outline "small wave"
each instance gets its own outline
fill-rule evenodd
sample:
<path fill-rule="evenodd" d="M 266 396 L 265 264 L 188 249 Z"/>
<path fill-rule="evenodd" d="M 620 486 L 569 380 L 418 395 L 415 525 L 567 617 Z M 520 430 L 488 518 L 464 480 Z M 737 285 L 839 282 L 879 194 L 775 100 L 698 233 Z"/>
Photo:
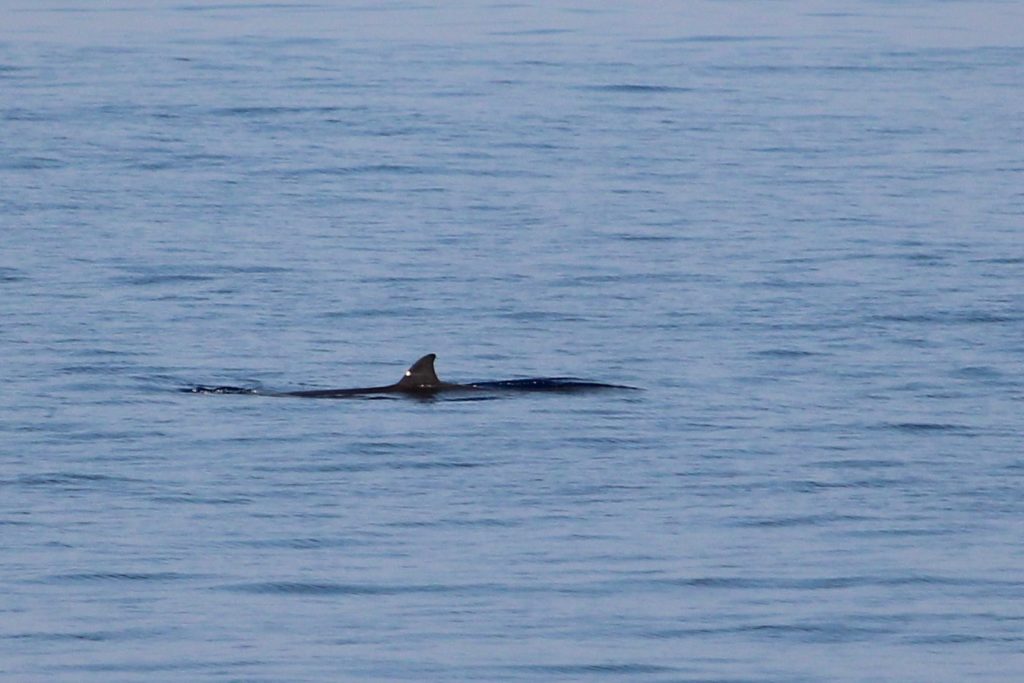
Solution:
<path fill-rule="evenodd" d="M 997 379 L 1004 376 L 999 370 L 990 366 L 965 366 L 955 370 L 950 374 L 954 377 L 964 379 Z"/>
<path fill-rule="evenodd" d="M 17 282 L 28 280 L 28 276 L 22 272 L 14 268 L 4 267 L 0 267 L 0 283 Z"/>
<path fill-rule="evenodd" d="M 11 157 L 4 161 L 0 162 L 0 169 L 9 170 L 41 170 L 62 168 L 67 165 L 59 159 L 43 157 Z"/>
<path fill-rule="evenodd" d="M 1004 265 L 1015 265 L 1024 264 L 1024 257 L 992 257 L 994 258 L 980 259 L 976 259 L 975 262 L 982 263 L 986 263 Z"/>
<path fill-rule="evenodd" d="M 624 83 L 620 84 L 615 84 L 584 86 L 581 89 L 599 92 L 641 94 L 670 93 L 678 93 L 693 92 L 692 88 L 672 86 L 645 84 Z"/>
<path fill-rule="evenodd" d="M 344 107 L 336 106 L 239 106 L 216 109 L 211 112 L 216 115 L 235 116 L 276 116 L 292 114 L 321 113 L 332 113 L 344 111 Z"/>
<path fill-rule="evenodd" d="M 848 458 L 844 459 L 819 461 L 814 464 L 817 467 L 840 469 L 855 469 L 894 468 L 903 467 L 904 463 L 897 460 L 888 460 L 877 458 Z"/>
<path fill-rule="evenodd" d="M 200 575 L 174 572 L 90 572 L 52 575 L 47 579 L 54 581 L 85 582 L 96 581 L 103 582 L 107 581 L 118 582 L 162 582 L 186 580 L 200 578 Z"/>
<path fill-rule="evenodd" d="M 758 637 L 792 637 L 809 642 L 845 642 L 869 639 L 879 636 L 893 633 L 893 629 L 884 627 L 857 627 L 846 624 L 826 622 L 822 623 L 770 624 L 753 624 L 730 627 L 708 628 L 677 628 L 654 631 L 646 635 L 653 638 L 670 639 L 742 634 Z"/>
<path fill-rule="evenodd" d="M 536 29 L 510 30 L 498 31 L 492 31 L 490 35 L 501 36 L 537 36 L 560 35 L 575 32 L 571 29 L 557 28 L 538 28 Z"/>
<path fill-rule="evenodd" d="M 413 470 L 458 469 L 463 469 L 480 467 L 481 463 L 462 461 L 435 461 L 417 462 L 395 461 L 387 464 L 387 468 L 400 470 L 409 469 Z"/>
<path fill-rule="evenodd" d="M 551 676 L 578 675 L 582 676 L 603 675 L 629 675 L 669 673 L 678 672 L 678 668 L 672 667 L 639 663 L 591 663 L 589 664 L 558 664 L 536 665 L 511 665 L 503 668 L 513 671 L 526 672 Z"/>
<path fill-rule="evenodd" d="M 741 527 L 764 528 L 783 528 L 805 526 L 821 526 L 838 522 L 853 522 L 862 521 L 869 518 L 863 516 L 855 515 L 819 514 L 817 515 L 783 516 L 775 517 L 750 518 L 738 521 L 735 525 Z"/>
<path fill-rule="evenodd" d="M 681 579 L 653 579 L 649 581 L 652 585 L 700 588 L 752 590 L 800 590 L 804 591 L 831 590 L 877 586 L 937 585 L 948 586 L 975 586 L 980 585 L 1019 586 L 1020 582 L 990 581 L 934 575 L 922 575 L 913 574 L 900 576 L 886 576 L 866 575 L 794 578 L 784 577 L 741 577 L 735 576 L 713 577 L 697 577 Z"/>
<path fill-rule="evenodd" d="M 286 267 L 267 265 L 237 266 L 229 265 L 221 265 L 216 270 L 221 273 L 244 274 L 275 274 L 291 272 L 293 269 Z"/>
<path fill-rule="evenodd" d="M 295 538 L 272 538 L 231 541 L 221 545 L 232 547 L 239 547 L 263 549 L 310 550 L 315 550 L 329 548 L 341 548 L 359 544 L 360 542 L 352 539 L 344 538 L 331 539 L 310 537 L 297 537 Z"/>
<path fill-rule="evenodd" d="M 140 480 L 130 478 L 88 473 L 69 473 L 56 472 L 52 473 L 41 473 L 0 480 L 0 486 L 37 486 L 44 487 L 51 486 L 74 487 L 81 487 L 88 484 L 101 483 L 111 483 L 109 484 L 136 482 Z"/>
<path fill-rule="evenodd" d="M 265 467 L 256 467 L 258 471 L 277 472 L 347 473 L 361 473 L 394 470 L 428 470 L 467 469 L 485 466 L 484 464 L 470 461 L 427 461 L 423 462 L 373 459 L 360 462 L 328 462 L 311 464 Z M 373 453 L 356 451 L 364 455 Z"/>
<path fill-rule="evenodd" d="M 418 585 L 351 584 L 323 582 L 274 581 L 265 582 L 237 584 L 221 586 L 219 590 L 272 595 L 335 595 L 368 596 L 397 595 L 421 593 L 449 593 L 486 588 L 485 586 L 467 585 L 424 584 Z"/>
<path fill-rule="evenodd" d="M 500 313 L 499 316 L 510 320 L 524 322 L 579 322 L 585 319 L 574 314 L 550 311 L 514 311 Z"/>
<path fill-rule="evenodd" d="M 970 429 L 963 425 L 947 423 L 915 422 L 901 422 L 897 423 L 886 423 L 882 426 L 887 429 L 903 432 L 912 433 L 951 432 L 966 432 Z"/>
<path fill-rule="evenodd" d="M 843 532 L 843 536 L 862 538 L 887 538 L 891 537 L 904 538 L 922 538 L 947 536 L 960 533 L 960 530 L 949 528 L 922 528 L 890 527 L 890 528 L 850 530 Z"/>
<path fill-rule="evenodd" d="M 896 314 L 889 314 L 872 316 L 870 320 L 878 322 L 914 323 L 955 324 L 999 324 L 1019 321 L 1019 317 L 981 311 L 965 311 L 963 312 L 935 312 Z"/>
<path fill-rule="evenodd" d="M 0 639 L 48 642 L 73 641 L 99 642 L 133 640 L 157 637 L 165 632 L 158 629 L 133 629 L 70 632 L 66 631 L 46 631 L 18 632 L 0 636 Z"/>
<path fill-rule="evenodd" d="M 49 642 L 70 641 L 78 641 L 101 642 L 115 639 L 107 632 L 85 632 L 79 633 L 57 632 L 28 632 L 26 633 L 17 633 L 0 636 L 0 639 L 9 640 L 25 640 Z"/>
<path fill-rule="evenodd" d="M 440 173 L 441 169 L 433 167 L 407 164 L 364 164 L 366 165 L 310 167 L 288 169 L 278 172 L 283 176 L 289 178 L 301 178 L 313 176 L 335 176 L 339 177 L 371 175 L 394 175 L 405 176 L 426 175 Z"/>
<path fill-rule="evenodd" d="M 936 646 L 988 642 L 995 640 L 1006 642 L 1020 642 L 1021 638 L 1011 638 L 995 639 L 975 634 L 952 633 L 950 634 L 940 634 L 910 638 L 908 642 L 914 644 Z"/>
<path fill-rule="evenodd" d="M 777 348 L 775 349 L 766 349 L 761 351 L 755 352 L 755 355 L 764 357 L 793 359 L 798 358 L 812 357 L 820 354 L 813 352 L 796 349 Z"/>
<path fill-rule="evenodd" d="M 247 505 L 252 503 L 253 499 L 245 496 L 235 496 L 203 497 L 190 494 L 158 495 L 148 497 L 153 503 L 170 504 L 215 505 Z"/>
<path fill-rule="evenodd" d="M 780 39 L 775 36 L 765 35 L 761 36 L 757 35 L 736 35 L 714 34 L 706 34 L 702 35 L 682 36 L 673 37 L 648 39 L 639 42 L 644 42 L 665 44 L 710 43 L 735 43 L 754 42 L 775 41 Z"/>
<path fill-rule="evenodd" d="M 133 277 L 126 277 L 117 279 L 118 284 L 137 286 L 147 286 L 167 284 L 201 282 L 211 281 L 217 278 L 208 275 L 188 274 L 166 274 L 164 275 L 149 275 Z"/>

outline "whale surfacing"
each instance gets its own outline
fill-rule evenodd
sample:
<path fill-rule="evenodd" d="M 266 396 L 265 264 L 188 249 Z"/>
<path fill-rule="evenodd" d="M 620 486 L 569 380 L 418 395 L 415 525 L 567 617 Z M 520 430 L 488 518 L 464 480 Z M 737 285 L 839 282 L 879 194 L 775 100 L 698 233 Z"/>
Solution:
<path fill-rule="evenodd" d="M 499 392 L 503 391 L 576 393 L 605 389 L 635 390 L 632 387 L 582 380 L 570 377 L 544 377 L 477 382 L 464 384 L 448 383 L 439 379 L 434 367 L 437 354 L 431 353 L 422 357 L 410 366 L 398 382 L 382 386 L 336 389 L 306 390 L 265 393 L 254 389 L 226 386 L 207 386 L 199 385 L 181 390 L 190 393 L 252 394 L 285 397 L 320 398 L 344 398 L 394 394 L 425 398 L 430 398 L 442 392 Z"/>
<path fill-rule="evenodd" d="M 285 392 L 278 395 L 313 398 L 340 398 L 364 395 L 398 393 L 421 395 L 430 395 L 446 388 L 450 388 L 459 385 L 450 385 L 440 381 L 434 368 L 435 354 L 431 353 L 422 357 L 410 366 L 399 381 L 390 385 L 375 387 L 296 391 Z"/>

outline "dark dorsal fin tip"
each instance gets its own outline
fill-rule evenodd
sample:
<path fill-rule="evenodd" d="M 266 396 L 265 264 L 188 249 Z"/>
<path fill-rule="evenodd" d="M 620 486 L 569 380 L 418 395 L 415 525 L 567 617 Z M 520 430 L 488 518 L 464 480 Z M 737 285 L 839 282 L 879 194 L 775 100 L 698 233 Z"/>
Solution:
<path fill-rule="evenodd" d="M 410 366 L 398 384 L 404 387 L 426 387 L 438 385 L 441 383 L 435 372 L 434 365 L 436 354 L 431 353 L 422 357 Z"/>

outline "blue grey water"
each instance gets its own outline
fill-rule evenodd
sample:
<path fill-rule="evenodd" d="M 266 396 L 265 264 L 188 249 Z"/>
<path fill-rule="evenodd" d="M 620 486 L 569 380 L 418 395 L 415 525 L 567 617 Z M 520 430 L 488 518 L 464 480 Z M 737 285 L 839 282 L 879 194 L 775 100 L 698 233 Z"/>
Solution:
<path fill-rule="evenodd" d="M 771 3 L 388 3 L 3 0 L 0 24 L 0 680 L 19 681 L 1017 681 L 1024 677 L 1024 50 L 1021 3 L 788 0 Z M 643 392 L 509 396 L 490 401 L 316 400 L 178 393 L 192 383 L 299 389 L 388 384 L 428 351 L 449 382 L 564 374 L 643 388 Z"/>

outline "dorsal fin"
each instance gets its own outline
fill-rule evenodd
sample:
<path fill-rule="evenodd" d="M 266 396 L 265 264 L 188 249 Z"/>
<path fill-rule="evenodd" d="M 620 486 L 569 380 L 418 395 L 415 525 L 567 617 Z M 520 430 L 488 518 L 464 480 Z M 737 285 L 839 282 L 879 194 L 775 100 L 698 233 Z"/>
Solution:
<path fill-rule="evenodd" d="M 414 390 L 435 387 L 441 384 L 434 368 L 434 362 L 436 358 L 436 354 L 431 353 L 424 356 L 415 362 L 406 372 L 403 377 L 398 383 L 398 387 L 404 389 L 410 389 Z"/>

